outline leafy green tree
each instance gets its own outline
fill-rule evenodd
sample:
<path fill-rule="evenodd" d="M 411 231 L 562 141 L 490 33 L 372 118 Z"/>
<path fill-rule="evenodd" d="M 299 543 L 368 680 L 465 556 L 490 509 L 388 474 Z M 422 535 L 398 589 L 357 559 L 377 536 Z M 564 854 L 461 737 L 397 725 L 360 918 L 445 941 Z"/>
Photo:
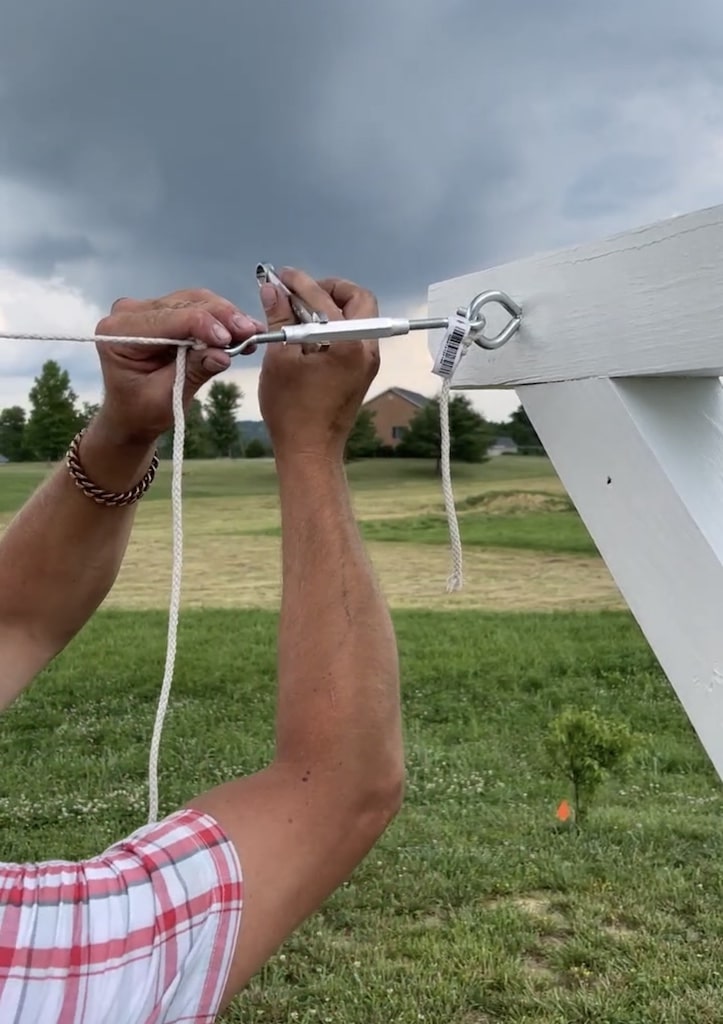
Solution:
<path fill-rule="evenodd" d="M 0 454 L 9 460 L 15 462 L 25 461 L 27 454 L 25 442 L 26 414 L 25 410 L 19 406 L 14 406 L 0 411 Z"/>
<path fill-rule="evenodd" d="M 241 454 L 242 445 L 236 421 L 238 407 L 243 397 L 241 389 L 233 382 L 214 381 L 210 388 L 205 407 L 209 437 L 212 450 L 215 455 L 225 457 L 233 457 Z"/>
<path fill-rule="evenodd" d="M 345 450 L 345 457 L 346 461 L 372 457 L 379 453 L 381 442 L 376 430 L 374 419 L 374 413 L 368 409 L 361 408 L 348 438 Z"/>
<path fill-rule="evenodd" d="M 575 824 L 579 826 L 584 820 L 598 790 L 609 774 L 624 771 L 638 743 L 638 738 L 631 731 L 626 723 L 601 717 L 596 711 L 586 710 L 566 709 L 550 723 L 543 742 L 551 767 L 558 772 L 571 784 L 575 819 Z"/>
<path fill-rule="evenodd" d="M 190 460 L 208 458 L 211 454 L 211 448 L 208 427 L 204 414 L 202 404 L 199 400 L 194 398 L 189 405 L 185 420 L 184 451 L 184 458 Z M 168 458 L 172 457 L 174 432 L 171 430 L 162 436 L 158 446 L 161 458 Z"/>
<path fill-rule="evenodd" d="M 83 418 L 77 406 L 77 396 L 72 388 L 69 375 L 55 360 L 49 360 L 43 366 L 40 374 L 35 380 L 29 395 L 31 410 L 25 430 L 25 442 L 30 455 L 39 460 L 56 461 L 62 457 L 76 432 L 83 425 Z"/>
<path fill-rule="evenodd" d="M 94 403 L 84 402 L 81 411 L 81 416 L 84 424 L 88 424 L 97 414 L 100 408 L 99 403 Z"/>
<path fill-rule="evenodd" d="M 450 399 L 449 410 L 451 460 L 471 463 L 483 461 L 492 439 L 487 421 L 472 408 L 470 400 L 465 395 L 456 395 Z M 435 398 L 426 403 L 414 416 L 396 450 L 399 455 L 405 457 L 435 459 L 438 473 L 441 465 L 441 435 L 439 413 L 439 399 Z"/>
<path fill-rule="evenodd" d="M 184 441 L 184 458 L 189 459 L 197 459 L 208 458 L 211 453 L 210 433 L 208 423 L 204 415 L 202 403 L 197 399 L 193 399 L 186 415 L 186 429 Z"/>
<path fill-rule="evenodd" d="M 528 416 L 523 406 L 521 405 L 512 414 L 509 421 L 499 426 L 499 433 L 509 437 L 522 449 L 544 451 L 543 445 Z"/>

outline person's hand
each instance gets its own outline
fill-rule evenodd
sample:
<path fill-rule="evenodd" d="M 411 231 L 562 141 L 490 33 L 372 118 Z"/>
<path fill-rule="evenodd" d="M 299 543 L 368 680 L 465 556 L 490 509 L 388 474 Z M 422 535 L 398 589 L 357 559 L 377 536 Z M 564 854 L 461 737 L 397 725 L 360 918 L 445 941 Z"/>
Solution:
<path fill-rule="evenodd" d="M 259 387 L 259 402 L 273 445 L 276 458 L 283 459 L 298 453 L 315 454 L 335 459 L 341 457 L 361 404 L 378 371 L 380 362 L 378 340 L 331 343 L 327 349 L 320 349 L 317 344 L 268 344 L 264 357 Z M 313 310 L 327 314 L 329 320 L 370 318 L 378 316 L 377 299 L 370 292 L 349 281 L 333 278 L 317 282 L 302 271 L 287 269 L 280 273 L 281 280 Z M 281 290 L 267 283 L 260 291 L 267 317 L 269 330 L 277 330 L 296 321 L 288 300 Z"/>
<path fill-rule="evenodd" d="M 184 405 L 186 409 L 201 386 L 230 366 L 230 356 L 222 349 L 232 341 L 239 342 L 265 329 L 265 325 L 247 316 L 230 302 L 207 290 L 182 290 L 160 298 L 148 300 L 119 299 L 113 304 L 110 314 L 98 323 L 95 334 L 105 336 L 158 337 L 183 340 L 192 338 L 204 343 L 208 348 L 189 351 L 187 355 Z M 97 342 L 105 392 L 100 414 L 105 430 L 121 442 L 153 443 L 172 426 L 172 391 L 175 374 L 176 347 Z"/>

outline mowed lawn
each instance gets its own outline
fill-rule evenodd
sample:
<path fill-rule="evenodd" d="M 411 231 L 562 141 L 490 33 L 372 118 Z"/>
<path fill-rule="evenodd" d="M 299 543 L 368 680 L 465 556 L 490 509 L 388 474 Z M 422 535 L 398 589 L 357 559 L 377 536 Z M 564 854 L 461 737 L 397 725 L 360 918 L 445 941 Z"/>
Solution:
<path fill-rule="evenodd" d="M 545 460 L 501 459 L 481 467 L 454 470 L 468 558 L 512 575 L 513 611 L 497 612 L 479 598 L 465 608 L 465 594 L 441 597 L 435 608 L 392 602 L 400 646 L 409 784 L 403 813 L 347 885 L 278 954 L 226 1016 L 228 1024 L 708 1024 L 723 1021 L 723 834 L 720 830 L 721 786 L 650 651 L 625 610 L 579 611 L 574 599 L 540 599 L 553 564 L 579 587 L 579 608 L 597 607 L 590 595 L 601 570 L 594 548 Z M 167 585 L 146 589 L 142 610 L 133 610 L 129 580 L 122 607 L 108 607 L 0 720 L 3 775 L 0 791 L 4 859 L 87 857 L 145 821 L 147 754 L 164 661 Z M 182 613 L 176 678 L 161 752 L 161 812 L 231 775 L 260 768 L 271 755 L 275 685 L 275 611 L 270 591 L 254 608 L 253 591 L 224 577 L 222 599 L 213 601 L 213 579 L 195 607 L 192 599 Z M 611 778 L 600 794 L 586 826 L 579 834 L 556 827 L 555 809 L 570 794 L 564 778 L 549 774 L 542 739 L 550 720 L 564 707 L 593 708 L 626 722 L 640 737 L 634 764 L 624 779 Z M 278 547 L 278 520 L 271 463 L 187 466 L 189 546 L 200 551 L 217 530 L 228 551 L 242 547 L 251 573 L 259 545 L 266 562 Z M 349 469 L 359 513 L 381 568 L 385 550 L 405 548 L 415 557 L 427 549 L 438 569 L 446 565 L 446 534 L 439 528 L 440 490 L 421 465 L 395 463 L 364 464 Z M 138 544 L 161 545 L 168 528 L 167 473 L 139 516 Z M 0 515 L 8 517 L 38 479 L 36 470 L 0 468 Z M 432 580 L 430 592 L 444 591 L 444 579 Z M 199 587 L 201 566 L 189 563 Z"/>

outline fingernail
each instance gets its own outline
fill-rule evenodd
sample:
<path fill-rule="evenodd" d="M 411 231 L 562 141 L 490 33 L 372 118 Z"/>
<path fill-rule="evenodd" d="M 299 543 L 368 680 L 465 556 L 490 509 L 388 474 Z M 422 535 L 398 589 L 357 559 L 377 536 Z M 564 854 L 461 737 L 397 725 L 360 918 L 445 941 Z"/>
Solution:
<path fill-rule="evenodd" d="M 232 323 L 237 330 L 244 331 L 254 330 L 254 321 L 248 316 L 239 313 L 234 315 L 232 319 Z"/>
<path fill-rule="evenodd" d="M 230 333 L 221 323 L 215 323 L 213 329 L 214 335 L 219 342 L 223 344 L 230 344 L 232 338 Z"/>
<path fill-rule="evenodd" d="M 277 301 L 277 293 L 274 285 L 267 283 L 260 288 L 260 294 L 261 302 L 265 310 L 269 311 L 273 309 Z"/>

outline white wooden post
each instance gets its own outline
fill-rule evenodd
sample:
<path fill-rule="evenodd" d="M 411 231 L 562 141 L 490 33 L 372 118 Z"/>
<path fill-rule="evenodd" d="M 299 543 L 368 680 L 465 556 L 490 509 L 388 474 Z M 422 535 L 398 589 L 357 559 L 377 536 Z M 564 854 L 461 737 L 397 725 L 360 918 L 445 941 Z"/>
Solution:
<path fill-rule="evenodd" d="M 719 775 L 723 778 L 723 388 L 719 379 L 723 372 L 723 206 L 667 221 L 593 244 L 518 262 L 433 285 L 429 293 L 429 317 L 444 316 L 485 290 L 501 289 L 524 308 L 521 328 L 504 347 L 490 352 L 472 346 L 454 375 L 454 388 L 514 388 L 622 594 L 676 692 Z M 490 337 L 509 317 L 500 308 L 486 307 Z M 436 353 L 437 336 L 429 342 Z"/>

